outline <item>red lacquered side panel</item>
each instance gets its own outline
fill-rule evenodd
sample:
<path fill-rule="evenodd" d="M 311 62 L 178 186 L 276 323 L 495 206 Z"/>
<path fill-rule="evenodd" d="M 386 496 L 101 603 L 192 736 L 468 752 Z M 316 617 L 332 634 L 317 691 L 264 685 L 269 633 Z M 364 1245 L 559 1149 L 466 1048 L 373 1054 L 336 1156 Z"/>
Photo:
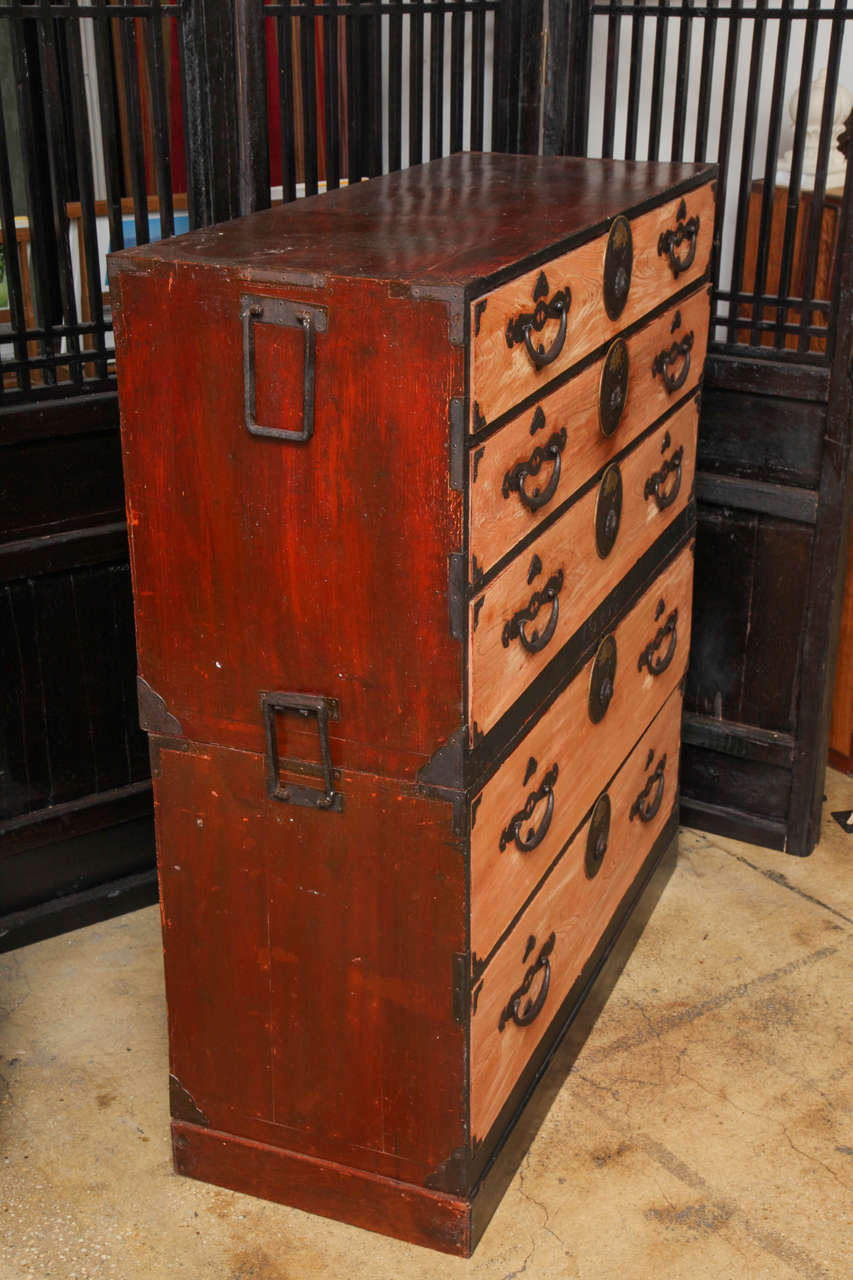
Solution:
<path fill-rule="evenodd" d="M 449 401 L 462 387 L 462 349 L 450 344 L 448 303 L 410 298 L 406 289 L 387 283 L 333 281 L 321 288 L 250 284 L 213 270 L 155 263 L 147 273 L 124 269 L 115 277 L 114 292 L 126 483 L 140 675 L 163 703 L 163 717 L 147 727 L 197 740 L 262 751 L 261 690 L 295 691 L 337 698 L 341 713 L 330 725 L 335 764 L 408 777 L 462 724 L 462 649 L 449 633 L 448 556 L 462 549 L 462 499 L 449 482 Z M 247 294 L 280 297 L 325 310 L 326 330 L 315 337 L 314 434 L 308 441 L 261 438 L 248 432 L 245 415 L 241 299 Z M 302 426 L 304 340 L 300 329 L 256 323 L 256 411 L 259 422 L 292 430 Z M 310 756 L 314 747 L 312 726 L 302 743 L 293 735 L 293 755 Z"/>
<path fill-rule="evenodd" d="M 267 796 L 263 756 L 221 748 L 193 748 L 162 742 L 155 753 L 157 814 L 172 1071 L 180 1085 L 178 1119 L 195 1119 L 186 1096 L 210 1126 L 344 1163 L 353 1162 L 386 1176 L 435 1184 L 435 1172 L 463 1145 L 465 1030 L 454 1021 L 454 953 L 464 952 L 466 900 L 463 841 L 453 835 L 450 804 L 409 793 L 385 779 L 344 773 L 338 783 L 344 806 L 340 813 L 287 804 Z"/>

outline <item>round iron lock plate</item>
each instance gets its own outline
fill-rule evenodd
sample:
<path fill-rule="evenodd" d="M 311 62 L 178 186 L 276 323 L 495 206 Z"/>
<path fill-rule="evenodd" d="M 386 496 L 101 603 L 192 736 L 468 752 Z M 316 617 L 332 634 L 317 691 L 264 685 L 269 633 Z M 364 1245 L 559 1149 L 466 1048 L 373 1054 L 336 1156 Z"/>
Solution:
<path fill-rule="evenodd" d="M 617 430 L 627 399 L 629 368 L 629 355 L 627 345 L 623 339 L 618 338 L 610 345 L 603 364 L 599 395 L 599 421 L 602 434 L 607 438 Z"/>
<path fill-rule="evenodd" d="M 590 880 L 596 876 L 602 865 L 608 844 L 611 819 L 611 804 L 609 796 L 606 792 L 600 795 L 594 807 L 589 826 L 585 855 L 585 875 Z"/>
<path fill-rule="evenodd" d="M 595 537 L 597 553 L 602 560 L 609 555 L 616 541 L 620 527 L 623 489 L 621 473 L 618 464 L 611 464 L 604 473 L 599 488 L 595 514 Z"/>
<path fill-rule="evenodd" d="M 633 264 L 633 244 L 630 224 L 624 216 L 618 216 L 612 224 L 606 245 L 603 276 L 603 293 L 605 306 L 609 319 L 614 320 L 620 316 L 627 300 L 630 288 Z"/>
<path fill-rule="evenodd" d="M 588 708 L 591 721 L 597 724 L 604 718 L 613 696 L 617 661 L 617 648 L 614 635 L 609 634 L 601 641 L 594 660 L 590 684 Z"/>

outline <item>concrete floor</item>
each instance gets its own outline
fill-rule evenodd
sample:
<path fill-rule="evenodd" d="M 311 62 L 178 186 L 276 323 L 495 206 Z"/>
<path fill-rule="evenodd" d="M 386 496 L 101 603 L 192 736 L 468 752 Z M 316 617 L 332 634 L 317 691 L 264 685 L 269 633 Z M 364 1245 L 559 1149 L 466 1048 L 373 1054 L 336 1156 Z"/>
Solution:
<path fill-rule="evenodd" d="M 603 1278 L 625 1280 L 766 1277 L 853 1277 L 853 983 L 853 840 L 828 815 L 853 806 L 853 779 L 828 774 L 823 842 L 805 862 L 688 830 L 681 835 L 679 863 L 650 923 L 472 1261 L 458 1260 L 172 1175 L 168 1140 L 166 1035 L 158 914 L 154 907 L 0 957 L 0 1135 L 0 1278 L 47 1280 L 295 1280 L 368 1276 L 373 1280 Z"/>

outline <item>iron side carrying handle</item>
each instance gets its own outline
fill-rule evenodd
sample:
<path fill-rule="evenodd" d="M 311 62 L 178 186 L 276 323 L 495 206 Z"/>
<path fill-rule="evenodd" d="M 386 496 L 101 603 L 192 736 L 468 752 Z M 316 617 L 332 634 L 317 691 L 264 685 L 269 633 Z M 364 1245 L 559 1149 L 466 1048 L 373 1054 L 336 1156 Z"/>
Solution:
<path fill-rule="evenodd" d="M 242 295 L 241 300 L 241 316 L 243 335 L 244 414 L 246 426 L 250 434 L 261 437 L 304 442 L 313 437 L 315 396 L 315 334 L 327 332 L 328 320 L 325 309 L 313 305 L 257 295 Z M 256 420 L 255 328 L 257 323 L 269 324 L 302 329 L 304 336 L 303 404 L 301 431 L 264 426 Z"/>
<path fill-rule="evenodd" d="M 343 807 L 343 795 L 334 791 L 334 771 L 331 760 L 328 726 L 329 718 L 338 719 L 338 703 L 336 699 L 293 692 L 262 692 L 261 707 L 264 720 L 267 749 L 267 791 L 270 797 L 288 803 L 340 812 Z M 320 744 L 322 788 L 305 786 L 281 781 L 280 768 L 282 764 L 296 765 L 306 771 L 319 771 L 313 762 L 285 760 L 279 758 L 276 711 L 294 711 L 305 717 L 316 715 Z"/>

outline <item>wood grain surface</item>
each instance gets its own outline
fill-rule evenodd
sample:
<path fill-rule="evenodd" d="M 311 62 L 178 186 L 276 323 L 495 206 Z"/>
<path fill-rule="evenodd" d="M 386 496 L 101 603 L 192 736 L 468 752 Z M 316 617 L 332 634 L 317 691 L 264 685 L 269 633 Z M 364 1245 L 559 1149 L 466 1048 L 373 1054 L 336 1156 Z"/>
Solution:
<path fill-rule="evenodd" d="M 681 691 L 675 690 L 608 788 L 612 812 L 608 847 L 597 876 L 589 880 L 584 869 L 588 823 L 579 832 L 490 964 L 471 995 L 471 1131 L 474 1139 L 484 1137 L 506 1097 L 614 913 L 671 812 L 677 790 L 681 713 Z M 520 1027 L 510 1017 L 499 1030 L 503 1012 L 553 933 L 554 939 L 550 957 L 550 985 L 539 1015 L 526 1026 Z M 654 818 L 646 824 L 630 817 L 632 806 L 664 754 L 666 758 L 663 799 Z M 521 1003 L 538 998 L 544 976 L 541 969 Z"/>
<path fill-rule="evenodd" d="M 709 315 L 709 290 L 703 289 L 627 337 L 629 372 L 625 405 L 616 432 L 606 437 L 600 429 L 599 406 L 603 361 L 596 362 L 501 428 L 496 434 L 470 452 L 469 575 L 473 575 L 474 563 L 485 574 L 516 544 L 573 495 L 588 478 L 605 465 L 681 397 L 692 391 L 698 383 L 705 357 Z M 515 466 L 530 460 L 533 451 L 546 445 L 553 435 L 565 431 L 565 441 L 560 454 L 560 474 L 551 499 L 532 510 L 505 480 Z M 695 335 L 689 374 L 677 393 L 669 392 L 660 377 L 652 377 L 652 365 L 657 354 L 691 331 Z M 527 493 L 551 487 L 554 462 L 545 460 L 536 476 L 524 481 Z"/>
<path fill-rule="evenodd" d="M 606 235 L 591 241 L 489 293 L 484 299 L 472 304 L 470 371 L 471 429 L 499 418 L 516 404 L 537 392 L 583 357 L 627 327 L 679 289 L 700 278 L 707 269 L 714 233 L 714 192 L 710 185 L 686 196 L 687 217 L 699 217 L 695 257 L 690 267 L 675 277 L 667 257 L 658 253 L 659 236 L 676 228 L 680 199 L 669 201 L 631 221 L 634 257 L 630 290 L 623 310 L 616 320 L 611 320 L 605 310 L 602 287 Z M 535 367 L 522 341 L 508 348 L 506 333 L 508 321 L 534 310 L 534 291 L 543 270 L 547 279 L 549 299 L 559 290 L 570 290 L 571 296 L 565 339 L 557 358 L 540 370 Z M 550 320 L 536 338 L 547 350 L 559 332 L 559 320 Z M 478 305 L 481 309 L 478 328 L 475 312 Z"/>
<path fill-rule="evenodd" d="M 475 798 L 471 836 L 471 948 L 473 965 L 485 960 L 513 916 L 542 877 L 591 806 L 603 782 L 614 774 L 627 752 L 684 675 L 689 652 L 693 566 L 693 550 L 687 547 L 660 575 L 613 632 L 618 652 L 613 698 L 602 721 L 593 725 L 587 707 L 594 658 L 590 659 Z M 541 843 L 531 852 L 522 852 L 511 838 L 501 850 L 501 835 L 555 762 L 560 769 L 554 786 L 553 816 Z M 664 671 L 654 676 L 647 665 L 639 667 L 639 657 L 675 609 L 677 613 L 674 655 Z M 544 799 L 521 828 L 522 839 L 542 822 L 548 800 Z M 655 653 L 659 661 L 665 657 L 672 638 L 666 636 Z"/>
<path fill-rule="evenodd" d="M 605 560 L 596 551 L 595 522 L 600 486 L 594 486 L 495 578 L 470 605 L 469 647 L 470 651 L 469 722 L 472 742 L 475 723 L 479 731 L 486 734 L 535 676 L 559 653 L 560 648 L 687 503 L 693 486 L 698 408 L 693 399 L 617 462 L 623 483 L 621 519 L 615 544 Z M 559 573 L 563 584 L 554 601 L 541 606 L 535 620 L 526 624 L 526 635 L 543 634 L 556 604 L 557 622 L 550 639 L 539 652 L 529 652 L 518 635 L 504 643 L 507 623 Z M 647 489 L 648 480 L 681 449 L 680 484 L 673 502 L 662 510 Z M 678 473 L 671 474 L 664 484 L 664 496 L 676 487 Z"/>

